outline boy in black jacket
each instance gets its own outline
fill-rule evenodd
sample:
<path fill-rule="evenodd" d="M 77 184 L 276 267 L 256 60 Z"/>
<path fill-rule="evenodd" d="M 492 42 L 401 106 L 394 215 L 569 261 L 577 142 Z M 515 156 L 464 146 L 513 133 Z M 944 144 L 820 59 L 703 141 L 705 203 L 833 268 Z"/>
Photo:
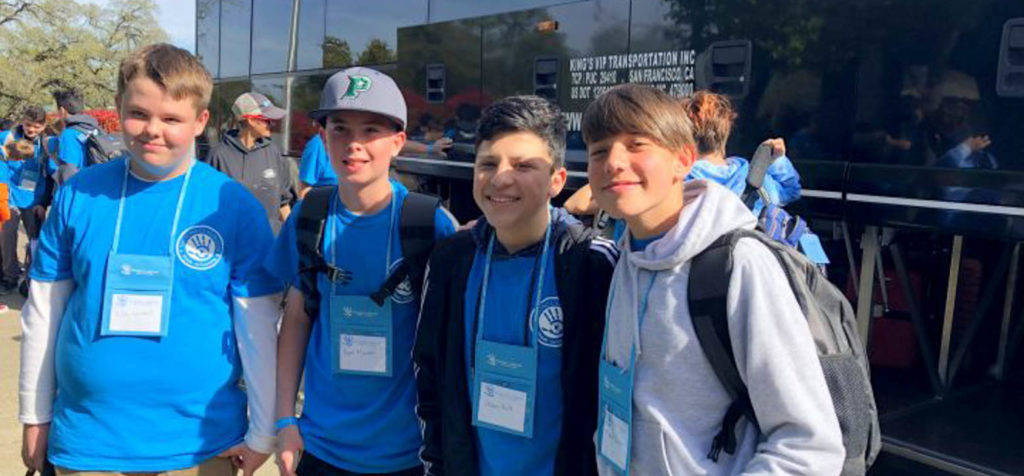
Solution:
<path fill-rule="evenodd" d="M 419 401 L 417 412 L 424 425 L 424 447 L 420 454 L 428 474 L 483 474 L 596 475 L 593 440 L 597 414 L 596 399 L 597 371 L 607 292 L 617 252 L 609 241 L 595 237 L 562 209 L 551 208 L 550 201 L 565 187 L 565 125 L 558 107 L 536 96 L 518 96 L 499 101 L 485 111 L 479 126 L 473 186 L 474 199 L 485 215 L 472 230 L 463 231 L 439 243 L 429 262 L 414 353 Z"/>

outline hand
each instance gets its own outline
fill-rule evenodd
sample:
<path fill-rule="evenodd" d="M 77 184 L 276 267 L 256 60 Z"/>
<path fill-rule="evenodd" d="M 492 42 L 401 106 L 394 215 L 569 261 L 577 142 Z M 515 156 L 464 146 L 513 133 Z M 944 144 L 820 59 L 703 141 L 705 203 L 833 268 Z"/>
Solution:
<path fill-rule="evenodd" d="M 772 158 L 776 159 L 785 155 L 786 153 L 786 148 L 784 140 L 780 138 L 771 138 L 765 140 L 761 145 L 770 145 L 772 152 Z"/>
<path fill-rule="evenodd" d="M 45 220 L 46 214 L 46 208 L 41 205 L 33 206 L 32 211 L 40 221 Z"/>
<path fill-rule="evenodd" d="M 22 457 L 23 463 L 28 469 L 42 472 L 46 459 L 46 455 L 48 443 L 49 423 L 33 425 L 27 424 L 23 426 Z"/>
<path fill-rule="evenodd" d="M 452 147 L 453 143 L 452 139 L 447 137 L 443 137 L 432 143 L 432 148 L 433 152 L 439 155 L 447 157 L 447 151 Z"/>
<path fill-rule="evenodd" d="M 218 455 L 218 457 L 225 458 L 231 458 L 233 466 L 242 469 L 242 476 L 252 476 L 259 467 L 269 458 L 270 454 L 266 453 L 261 453 L 250 449 L 245 443 L 241 443 Z"/>
<path fill-rule="evenodd" d="M 965 142 L 972 152 L 977 152 L 986 148 L 992 143 L 988 135 L 984 135 L 980 136 L 974 136 L 969 138 L 965 140 Z"/>
<path fill-rule="evenodd" d="M 297 425 L 292 425 L 282 429 L 278 434 L 278 443 L 277 464 L 279 468 L 279 474 L 282 476 L 296 476 L 295 470 L 304 447 L 304 443 Z"/>

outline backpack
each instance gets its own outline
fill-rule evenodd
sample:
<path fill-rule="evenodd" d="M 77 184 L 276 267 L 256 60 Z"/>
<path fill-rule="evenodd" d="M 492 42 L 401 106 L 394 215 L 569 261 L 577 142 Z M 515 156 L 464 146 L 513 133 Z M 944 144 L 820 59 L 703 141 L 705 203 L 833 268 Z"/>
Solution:
<path fill-rule="evenodd" d="M 123 139 L 123 136 L 119 134 L 110 134 L 105 132 L 101 129 L 86 123 L 74 123 L 69 127 L 86 135 L 83 143 L 86 150 L 84 166 L 90 166 L 105 163 L 128 154 L 128 150 Z"/>
<path fill-rule="evenodd" d="M 333 266 L 324 259 L 322 252 L 325 228 L 331 197 L 335 186 L 319 186 L 311 189 L 304 198 L 296 222 L 296 237 L 299 256 L 299 277 L 298 288 L 304 297 L 304 310 L 311 320 L 319 317 L 320 294 L 317 284 L 317 276 L 323 272 L 332 283 L 348 283 L 351 279 L 351 273 Z M 382 305 L 408 277 L 412 286 L 413 295 L 420 295 L 427 262 L 434 245 L 435 227 L 434 220 L 436 209 L 440 207 L 440 199 L 433 196 L 409 191 L 401 207 L 399 225 L 399 234 L 403 259 L 398 267 L 392 271 L 378 290 L 370 296 L 378 305 Z"/>
<path fill-rule="evenodd" d="M 695 332 L 706 357 L 733 401 L 723 418 L 722 428 L 713 440 L 708 457 L 716 462 L 722 449 L 731 455 L 736 449 L 735 426 L 741 416 L 758 425 L 746 387 L 739 375 L 729 336 L 726 299 L 732 268 L 732 251 L 740 238 L 753 238 L 765 245 L 777 259 L 786 275 L 808 324 L 840 426 L 846 455 L 842 475 L 863 475 L 876 458 L 881 446 L 878 414 L 870 381 L 868 361 L 856 327 L 856 319 L 852 307 L 840 290 L 833 285 L 816 265 L 794 248 L 771 238 L 756 230 L 736 230 L 721 237 L 692 260 L 690 276 L 701 276 L 701 279 L 690 279 L 688 285 L 688 300 Z"/>

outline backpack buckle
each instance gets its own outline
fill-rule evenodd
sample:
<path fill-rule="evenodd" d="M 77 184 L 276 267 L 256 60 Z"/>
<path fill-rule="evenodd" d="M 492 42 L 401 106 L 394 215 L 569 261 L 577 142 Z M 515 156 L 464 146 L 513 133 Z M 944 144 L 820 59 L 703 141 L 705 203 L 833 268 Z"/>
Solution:
<path fill-rule="evenodd" d="M 351 272 L 344 269 L 328 265 L 327 264 L 325 272 L 326 277 L 333 283 L 338 284 L 347 284 L 352 281 L 353 276 Z"/>

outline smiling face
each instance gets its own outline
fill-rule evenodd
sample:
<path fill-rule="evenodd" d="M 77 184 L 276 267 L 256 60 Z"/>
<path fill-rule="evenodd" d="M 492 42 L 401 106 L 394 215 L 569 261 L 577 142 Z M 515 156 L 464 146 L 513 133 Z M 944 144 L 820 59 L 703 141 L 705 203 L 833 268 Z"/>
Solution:
<path fill-rule="evenodd" d="M 397 131 L 395 123 L 382 115 L 359 111 L 339 111 L 329 116 L 321 134 L 329 155 L 332 167 L 341 181 L 358 186 L 364 186 L 382 180 L 387 180 L 391 160 L 397 155 L 406 142 L 405 131 Z"/>
<path fill-rule="evenodd" d="M 642 135 L 622 133 L 588 144 L 588 175 L 593 194 L 599 206 L 616 217 L 628 219 L 648 215 L 665 215 L 673 211 L 660 209 L 674 205 L 675 200 L 670 200 L 670 194 L 681 195 L 681 185 L 693 164 L 693 152 L 688 150 L 673 151 Z"/>
<path fill-rule="evenodd" d="M 24 133 L 24 137 L 28 139 L 33 140 L 40 135 L 46 126 L 45 122 L 35 122 L 30 120 L 22 121 L 22 129 Z"/>
<path fill-rule="evenodd" d="M 474 170 L 473 193 L 474 199 L 492 226 L 499 230 L 527 228 L 533 223 L 546 220 L 549 200 L 560 193 L 565 184 L 566 172 L 562 166 L 555 171 L 549 145 L 536 134 L 529 132 L 511 132 L 499 135 L 492 140 L 482 141 L 478 147 Z"/>
<path fill-rule="evenodd" d="M 157 169 L 163 169 L 180 163 L 184 165 L 184 159 L 190 155 L 195 137 L 203 131 L 209 117 L 209 111 L 204 108 L 198 112 L 193 98 L 173 99 L 167 91 L 152 80 L 143 76 L 138 76 L 127 83 L 120 101 L 120 116 L 126 145 L 134 157 Z"/>

